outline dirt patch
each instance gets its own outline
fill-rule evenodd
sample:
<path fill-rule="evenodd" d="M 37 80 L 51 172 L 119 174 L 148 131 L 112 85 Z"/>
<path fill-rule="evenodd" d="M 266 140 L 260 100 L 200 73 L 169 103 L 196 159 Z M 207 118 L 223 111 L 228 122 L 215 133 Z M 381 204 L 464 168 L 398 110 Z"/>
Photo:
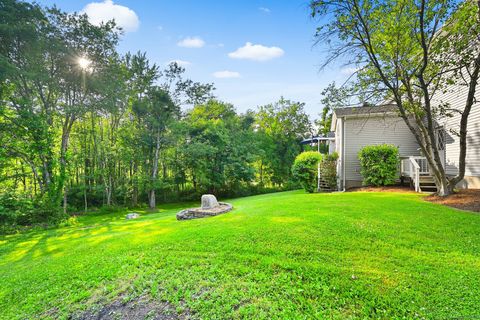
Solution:
<path fill-rule="evenodd" d="M 424 199 L 427 201 L 444 205 L 463 210 L 473 211 L 476 212 L 480 212 L 480 189 L 461 189 L 456 193 L 447 197 L 440 197 L 433 194 L 425 197 Z M 383 192 L 416 193 L 410 187 L 406 186 L 384 186 L 382 187 L 362 187 L 354 188 L 347 190 L 350 192 Z"/>
<path fill-rule="evenodd" d="M 348 189 L 349 192 L 386 192 L 407 193 L 411 193 L 415 192 L 411 188 L 407 186 L 402 186 L 396 185 L 394 186 L 385 186 L 375 187 L 371 186 L 365 187 L 359 187 Z"/>
<path fill-rule="evenodd" d="M 456 193 L 447 197 L 441 197 L 434 195 L 432 195 L 425 197 L 425 200 L 436 203 L 452 207 L 459 209 L 472 211 L 476 212 L 480 212 L 480 189 L 462 189 Z"/>
<path fill-rule="evenodd" d="M 71 317 L 72 320 L 118 320 L 122 319 L 135 320 L 166 320 L 187 319 L 191 318 L 188 313 L 179 314 L 171 304 L 164 302 L 148 300 L 146 297 L 141 297 L 136 299 L 128 301 L 118 300 L 108 305 L 102 306 Z"/>

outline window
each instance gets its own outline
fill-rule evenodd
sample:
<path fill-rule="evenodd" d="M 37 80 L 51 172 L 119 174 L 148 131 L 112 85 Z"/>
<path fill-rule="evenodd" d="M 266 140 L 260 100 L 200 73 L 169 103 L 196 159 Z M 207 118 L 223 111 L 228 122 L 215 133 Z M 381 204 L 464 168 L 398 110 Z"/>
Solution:
<path fill-rule="evenodd" d="M 445 150 L 446 134 L 445 129 L 442 127 L 437 129 L 437 146 L 439 151 L 443 151 Z"/>

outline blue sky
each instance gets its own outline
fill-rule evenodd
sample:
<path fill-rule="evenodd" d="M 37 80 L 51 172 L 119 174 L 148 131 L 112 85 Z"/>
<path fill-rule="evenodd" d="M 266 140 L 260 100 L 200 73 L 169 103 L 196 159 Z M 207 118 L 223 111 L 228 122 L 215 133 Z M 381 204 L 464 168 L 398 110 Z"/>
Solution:
<path fill-rule="evenodd" d="M 332 80 L 341 83 L 348 75 L 348 68 L 333 66 L 320 72 L 319 67 L 323 60 L 323 47 L 313 46 L 316 23 L 309 16 L 308 1 L 303 0 L 265 1 L 224 1 L 164 0 L 160 1 L 104 0 L 77 1 L 59 0 L 38 1 L 43 5 L 55 4 L 66 12 L 86 11 L 94 22 L 114 15 L 120 24 L 128 31 L 123 35 L 119 48 L 121 52 L 145 51 L 150 59 L 162 67 L 172 60 L 185 61 L 186 75 L 195 81 L 214 82 L 217 89 L 216 94 L 220 100 L 233 103 L 239 112 L 276 101 L 282 96 L 288 99 L 305 102 L 307 113 L 316 118 L 321 111 L 321 92 Z"/>

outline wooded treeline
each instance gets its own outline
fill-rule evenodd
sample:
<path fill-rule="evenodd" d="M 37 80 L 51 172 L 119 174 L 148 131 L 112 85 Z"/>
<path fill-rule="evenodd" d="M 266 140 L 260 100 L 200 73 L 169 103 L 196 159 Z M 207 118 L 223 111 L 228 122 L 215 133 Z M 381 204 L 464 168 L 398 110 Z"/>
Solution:
<path fill-rule="evenodd" d="M 296 155 L 300 150 L 299 139 L 310 130 L 310 123 L 302 104 L 284 99 L 239 115 L 232 105 L 215 99 L 213 84 L 199 83 L 186 78 L 182 67 L 174 63 L 163 69 L 149 60 L 144 53 L 120 55 L 116 48 L 121 32 L 112 21 L 99 26 L 91 25 L 85 15 L 67 14 L 56 8 L 44 8 L 34 4 L 11 0 L 0 0 L 0 224 L 27 224 L 61 220 L 68 213 L 88 210 L 92 207 L 120 205 L 133 207 L 146 204 L 153 208 L 158 202 L 195 199 L 202 193 L 209 192 L 223 197 L 265 192 L 271 189 L 282 189 L 292 186 L 290 168 Z"/>

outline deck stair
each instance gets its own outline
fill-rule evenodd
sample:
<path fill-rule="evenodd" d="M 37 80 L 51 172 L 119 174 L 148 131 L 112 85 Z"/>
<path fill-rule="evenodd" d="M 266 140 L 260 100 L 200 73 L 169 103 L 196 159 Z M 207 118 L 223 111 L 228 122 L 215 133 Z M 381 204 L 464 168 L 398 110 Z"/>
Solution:
<path fill-rule="evenodd" d="M 405 157 L 401 159 L 401 165 L 400 170 L 402 179 L 407 178 L 409 179 L 412 187 L 418 192 L 436 192 L 437 190 L 434 180 L 430 173 L 428 163 L 425 157 L 417 156 L 411 156 L 409 157 Z"/>
<path fill-rule="evenodd" d="M 423 192 L 436 192 L 437 190 L 437 188 L 434 180 L 432 176 L 430 175 L 423 175 L 425 176 L 420 176 L 420 191 Z"/>
<path fill-rule="evenodd" d="M 330 185 L 327 181 L 321 178 L 320 177 L 319 186 L 319 191 L 322 192 L 332 192 L 337 190 L 335 186 Z"/>

